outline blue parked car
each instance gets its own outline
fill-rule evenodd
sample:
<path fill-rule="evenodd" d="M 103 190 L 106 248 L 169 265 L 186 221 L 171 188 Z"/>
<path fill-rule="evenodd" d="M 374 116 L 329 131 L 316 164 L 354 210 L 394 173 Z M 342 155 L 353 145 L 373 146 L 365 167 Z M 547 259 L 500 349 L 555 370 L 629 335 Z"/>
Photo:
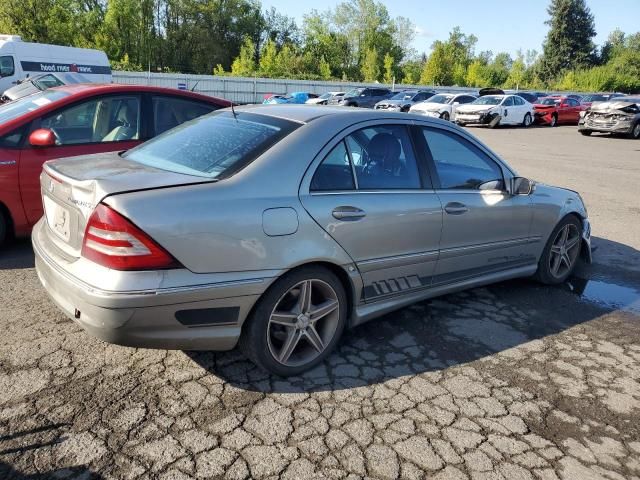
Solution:
<path fill-rule="evenodd" d="M 286 95 L 273 95 L 263 101 L 263 104 L 304 104 L 308 99 L 317 98 L 319 95 L 307 92 L 294 92 Z"/>

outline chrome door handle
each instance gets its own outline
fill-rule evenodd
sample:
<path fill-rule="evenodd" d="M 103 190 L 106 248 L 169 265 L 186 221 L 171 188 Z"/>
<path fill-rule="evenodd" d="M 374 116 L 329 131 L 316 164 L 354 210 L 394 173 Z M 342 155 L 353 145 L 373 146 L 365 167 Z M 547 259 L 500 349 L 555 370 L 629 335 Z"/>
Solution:
<path fill-rule="evenodd" d="M 357 220 L 362 218 L 366 216 L 366 213 L 362 210 L 356 207 L 346 206 L 335 208 L 332 212 L 333 217 L 339 220 Z"/>
<path fill-rule="evenodd" d="M 448 214 L 455 215 L 460 215 L 465 213 L 468 211 L 468 207 L 465 205 L 461 203 L 457 202 L 451 202 L 446 205 L 444 209 Z"/>

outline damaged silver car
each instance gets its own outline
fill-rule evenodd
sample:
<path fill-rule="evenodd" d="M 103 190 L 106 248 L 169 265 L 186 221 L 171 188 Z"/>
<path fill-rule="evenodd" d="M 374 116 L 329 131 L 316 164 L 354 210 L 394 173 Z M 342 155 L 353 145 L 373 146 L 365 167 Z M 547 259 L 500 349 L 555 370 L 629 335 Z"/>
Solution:
<path fill-rule="evenodd" d="M 593 105 L 581 115 L 578 126 L 579 132 L 583 135 L 589 136 L 594 132 L 599 132 L 617 134 L 623 134 L 635 139 L 640 139 L 640 97 L 623 97 L 605 102 L 601 102 Z"/>

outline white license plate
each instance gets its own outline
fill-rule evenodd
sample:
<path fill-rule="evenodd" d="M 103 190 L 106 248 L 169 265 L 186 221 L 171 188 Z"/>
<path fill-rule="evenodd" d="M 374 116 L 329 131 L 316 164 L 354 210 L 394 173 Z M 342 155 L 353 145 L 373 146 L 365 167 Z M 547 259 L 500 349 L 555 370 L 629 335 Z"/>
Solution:
<path fill-rule="evenodd" d="M 47 196 L 43 196 L 43 200 L 46 218 L 49 226 L 52 231 L 67 242 L 70 240 L 70 216 L 69 211 L 51 199 Z"/>

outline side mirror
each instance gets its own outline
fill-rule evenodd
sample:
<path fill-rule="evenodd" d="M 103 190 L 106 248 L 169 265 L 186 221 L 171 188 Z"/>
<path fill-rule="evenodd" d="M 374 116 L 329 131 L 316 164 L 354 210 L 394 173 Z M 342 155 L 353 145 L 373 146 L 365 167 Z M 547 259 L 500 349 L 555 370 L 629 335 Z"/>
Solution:
<path fill-rule="evenodd" d="M 36 129 L 30 134 L 29 138 L 29 142 L 31 146 L 38 147 L 51 147 L 56 145 L 56 137 L 53 131 L 49 129 Z"/>
<path fill-rule="evenodd" d="M 527 178 L 523 177 L 514 177 L 511 182 L 511 193 L 514 195 L 530 195 L 534 191 L 535 187 L 535 182 Z"/>

